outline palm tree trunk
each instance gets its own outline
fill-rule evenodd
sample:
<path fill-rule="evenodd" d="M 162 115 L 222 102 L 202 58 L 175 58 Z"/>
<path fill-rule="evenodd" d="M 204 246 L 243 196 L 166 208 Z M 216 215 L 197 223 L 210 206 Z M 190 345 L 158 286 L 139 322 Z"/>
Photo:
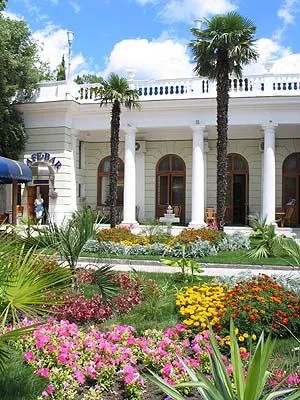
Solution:
<path fill-rule="evenodd" d="M 229 63 L 227 51 L 220 51 L 217 63 L 217 141 L 217 220 L 219 228 L 222 229 L 224 224 L 225 205 L 227 185 L 227 142 L 228 138 L 227 134 L 228 130 L 228 116 L 229 94 Z"/>
<path fill-rule="evenodd" d="M 118 161 L 119 136 L 120 124 L 120 118 L 121 110 L 119 101 L 115 100 L 112 105 L 111 122 L 111 148 L 110 171 L 110 191 L 109 195 L 110 201 L 110 223 L 112 229 L 116 226 L 116 221 L 117 191 L 117 183 L 119 162 Z"/>

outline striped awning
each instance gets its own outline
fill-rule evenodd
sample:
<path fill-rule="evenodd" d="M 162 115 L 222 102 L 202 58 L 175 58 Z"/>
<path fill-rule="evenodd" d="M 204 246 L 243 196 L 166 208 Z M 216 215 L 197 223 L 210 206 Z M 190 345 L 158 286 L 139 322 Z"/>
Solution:
<path fill-rule="evenodd" d="M 11 183 L 15 181 L 19 183 L 24 183 L 32 181 L 32 174 L 30 169 L 25 163 L 18 161 L 13 160 L 0 156 L 0 183 Z"/>

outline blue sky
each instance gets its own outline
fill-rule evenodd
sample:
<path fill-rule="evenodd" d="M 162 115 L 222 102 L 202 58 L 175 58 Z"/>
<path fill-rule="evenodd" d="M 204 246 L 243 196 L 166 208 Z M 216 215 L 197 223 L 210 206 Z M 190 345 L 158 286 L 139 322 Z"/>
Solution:
<path fill-rule="evenodd" d="M 235 10 L 251 19 L 257 26 L 258 47 L 262 57 L 257 65 L 248 67 L 247 72 L 256 73 L 265 72 L 264 64 L 267 59 L 277 60 L 273 66 L 273 72 L 295 72 L 300 70 L 300 24 L 295 23 L 300 15 L 300 0 L 96 0 L 9 0 L 7 11 L 10 16 L 24 18 L 28 21 L 36 39 L 42 44 L 44 59 L 50 61 L 52 68 L 56 67 L 63 53 L 66 53 L 67 37 L 66 33 L 69 29 L 75 33 L 72 49 L 72 74 L 91 72 L 107 75 L 111 71 L 125 74 L 126 69 L 134 69 L 138 79 L 185 77 L 192 76 L 192 65 L 186 45 L 191 38 L 190 29 L 195 18 L 209 17 L 215 14 Z"/>

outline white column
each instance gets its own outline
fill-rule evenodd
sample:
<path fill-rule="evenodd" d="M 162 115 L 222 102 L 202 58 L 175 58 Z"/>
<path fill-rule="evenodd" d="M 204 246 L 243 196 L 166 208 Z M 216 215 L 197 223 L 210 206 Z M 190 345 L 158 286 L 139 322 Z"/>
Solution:
<path fill-rule="evenodd" d="M 195 125 L 191 127 L 193 134 L 193 148 L 192 171 L 192 220 L 189 224 L 189 227 L 201 227 L 205 226 L 204 217 L 205 190 L 205 175 L 204 152 L 204 132 L 205 126 L 199 125 Z"/>
<path fill-rule="evenodd" d="M 262 126 L 264 133 L 264 151 L 263 158 L 264 162 L 263 167 L 263 180 L 262 213 L 262 217 L 265 218 L 268 224 L 275 223 L 275 200 L 276 196 L 275 173 L 275 133 L 277 124 L 271 122 Z"/>
<path fill-rule="evenodd" d="M 136 151 L 136 203 L 138 210 L 138 216 L 139 222 L 143 221 L 145 218 L 145 154 L 146 150 L 145 141 L 142 141 L 138 144 L 141 144 L 140 148 Z"/>
<path fill-rule="evenodd" d="M 125 155 L 124 188 L 124 199 L 123 214 L 123 218 L 122 225 L 138 225 L 136 218 L 136 174 L 135 151 L 135 146 L 136 128 L 128 126 L 124 129 L 125 133 Z"/>

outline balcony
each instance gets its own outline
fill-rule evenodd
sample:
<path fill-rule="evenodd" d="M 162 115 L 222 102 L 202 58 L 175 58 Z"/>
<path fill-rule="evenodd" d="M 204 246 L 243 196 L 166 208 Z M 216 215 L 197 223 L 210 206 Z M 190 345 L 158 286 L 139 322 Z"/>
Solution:
<path fill-rule="evenodd" d="M 157 100 L 216 98 L 216 83 L 204 78 L 189 78 L 187 79 L 153 80 L 142 81 L 136 80 L 129 80 L 130 87 L 138 90 L 141 102 Z M 279 75 L 271 74 L 245 76 L 241 79 L 234 78 L 230 79 L 230 97 L 248 97 L 293 96 L 300 95 L 300 73 L 298 74 L 283 74 Z M 88 84 L 78 85 L 74 83 L 68 86 L 66 82 L 47 82 L 39 84 L 39 90 L 35 97 L 34 101 L 39 102 L 73 99 L 80 103 L 94 103 L 96 96 L 96 88 L 100 86 L 96 84 Z"/>

